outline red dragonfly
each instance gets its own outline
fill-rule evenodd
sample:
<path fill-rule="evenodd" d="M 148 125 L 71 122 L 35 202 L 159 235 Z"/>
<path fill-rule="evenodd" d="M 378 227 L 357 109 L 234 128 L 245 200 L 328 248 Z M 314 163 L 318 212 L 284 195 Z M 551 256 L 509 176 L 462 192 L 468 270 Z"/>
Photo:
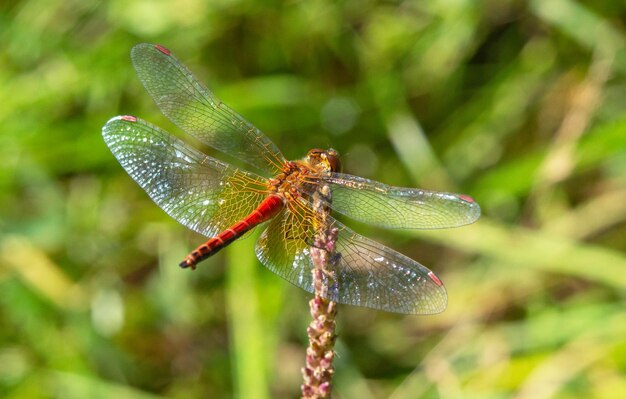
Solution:
<path fill-rule="evenodd" d="M 256 255 L 263 264 L 279 276 L 309 292 L 314 292 L 310 251 L 315 233 L 315 214 L 311 200 L 312 193 L 322 184 L 330 188 L 329 206 L 335 211 L 359 221 L 387 228 L 432 229 L 454 227 L 472 223 L 480 217 L 480 206 L 470 196 L 397 187 L 342 173 L 337 151 L 312 149 L 303 160 L 287 161 L 275 144 L 258 129 L 223 103 L 194 77 L 192 73 L 167 49 L 159 45 L 139 44 L 131 50 L 131 59 L 141 81 L 164 115 L 183 130 L 201 142 L 246 163 L 254 172 L 244 170 L 206 155 L 163 130 L 134 116 L 118 116 L 109 120 L 103 128 L 104 140 L 125 170 L 165 212 L 187 227 L 211 238 L 187 256 L 180 266 L 194 268 L 198 262 L 212 255 L 261 223 L 269 222 L 256 244 Z M 447 294 L 441 280 L 431 271 L 414 260 L 356 233 L 335 219 L 329 217 L 325 220 L 338 230 L 336 245 L 337 254 L 327 296 L 331 301 L 407 314 L 430 314 L 442 312 L 447 305 Z"/>

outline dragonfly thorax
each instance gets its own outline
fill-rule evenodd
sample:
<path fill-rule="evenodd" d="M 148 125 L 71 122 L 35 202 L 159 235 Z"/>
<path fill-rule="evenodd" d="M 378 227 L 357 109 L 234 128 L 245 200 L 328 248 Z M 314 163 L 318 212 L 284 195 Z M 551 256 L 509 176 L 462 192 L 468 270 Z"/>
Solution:
<path fill-rule="evenodd" d="M 307 192 L 307 186 L 314 184 L 317 178 L 340 170 L 341 166 L 338 152 L 332 148 L 327 150 L 317 149 L 313 149 L 309 151 L 304 159 L 300 161 L 291 161 L 285 162 L 281 173 L 274 178 L 270 180 L 270 190 L 288 200 L 293 200 L 300 196 L 301 191 Z"/>
<path fill-rule="evenodd" d="M 316 174 L 316 170 L 311 170 L 309 166 L 302 162 L 289 161 L 284 163 L 282 172 L 274 178 L 269 179 L 270 191 L 282 197 L 287 200 L 293 200 L 299 196 L 298 187 L 304 185 L 305 177 L 311 174 Z"/>

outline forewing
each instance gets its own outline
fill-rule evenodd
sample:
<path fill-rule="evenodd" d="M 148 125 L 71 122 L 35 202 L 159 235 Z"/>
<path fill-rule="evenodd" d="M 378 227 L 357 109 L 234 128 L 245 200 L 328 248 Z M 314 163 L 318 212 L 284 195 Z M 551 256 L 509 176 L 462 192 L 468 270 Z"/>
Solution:
<path fill-rule="evenodd" d="M 473 223 L 479 218 L 481 211 L 479 205 L 470 197 L 465 195 L 391 186 L 371 180 L 346 174 L 334 173 L 324 179 L 324 183 L 330 186 L 332 194 L 332 201 L 330 205 L 334 210 L 358 221 L 387 228 L 398 228 L 433 229 L 455 227 Z"/>
<path fill-rule="evenodd" d="M 175 137 L 157 127 L 137 118 L 129 116 L 118 116 L 108 121 L 103 128 L 103 137 L 113 154 L 131 177 L 147 192 L 154 202 L 180 223 L 206 236 L 214 236 L 230 226 L 254 210 L 267 194 L 267 182 L 264 178 L 238 169 L 199 152 Z"/>
<path fill-rule="evenodd" d="M 164 114 L 179 127 L 209 146 L 235 157 L 255 167 L 269 176 L 274 176 L 281 170 L 281 166 L 285 159 L 273 142 L 258 129 L 223 103 L 194 77 L 192 73 L 172 54 L 166 49 L 158 45 L 143 43 L 135 46 L 131 52 L 131 58 L 138 75 L 144 86 Z"/>
<path fill-rule="evenodd" d="M 328 299 L 339 303 L 367 307 L 392 312 L 410 314 L 432 314 L 441 312 L 447 307 L 447 294 L 439 279 L 428 269 L 417 262 L 399 253 L 376 242 L 357 234 L 336 220 L 328 217 L 329 222 L 338 229 L 337 252 L 334 258 L 333 275 L 328 281 Z M 259 260 L 272 271 L 293 284 L 313 293 L 312 267 L 309 243 L 313 242 L 314 228 L 307 217 L 284 210 L 281 214 L 272 220 L 257 242 L 256 251 Z"/>

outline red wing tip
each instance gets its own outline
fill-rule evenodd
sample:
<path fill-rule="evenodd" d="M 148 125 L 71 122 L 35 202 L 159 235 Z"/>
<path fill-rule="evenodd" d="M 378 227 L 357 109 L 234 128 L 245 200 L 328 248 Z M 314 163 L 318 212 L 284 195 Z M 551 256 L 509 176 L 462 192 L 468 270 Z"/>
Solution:
<path fill-rule="evenodd" d="M 122 115 L 124 116 L 120 116 L 119 119 L 122 120 L 130 122 L 137 122 L 137 117 L 129 115 Z"/>
<path fill-rule="evenodd" d="M 432 271 L 428 273 L 428 275 L 434 283 L 441 287 L 443 284 L 439 278 L 438 278 Z"/>
<path fill-rule="evenodd" d="M 460 194 L 462 195 L 459 195 L 459 198 L 465 201 L 470 203 L 474 203 L 475 201 L 472 197 L 464 194 Z"/>
<path fill-rule="evenodd" d="M 168 56 L 171 54 L 170 50 L 169 50 L 163 46 L 156 43 L 155 48 L 158 50 Z"/>

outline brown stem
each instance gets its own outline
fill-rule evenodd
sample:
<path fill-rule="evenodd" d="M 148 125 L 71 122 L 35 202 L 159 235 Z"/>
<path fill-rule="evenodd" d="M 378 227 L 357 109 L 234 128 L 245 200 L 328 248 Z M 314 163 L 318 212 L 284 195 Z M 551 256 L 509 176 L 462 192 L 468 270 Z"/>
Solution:
<path fill-rule="evenodd" d="M 304 382 L 301 387 L 303 399 L 330 398 L 332 377 L 334 373 L 332 362 L 334 358 L 334 346 L 336 339 L 335 330 L 336 324 L 335 319 L 337 311 L 336 303 L 327 299 L 329 282 L 333 280 L 333 273 L 332 269 L 338 230 L 330 225 L 327 220 L 329 210 L 325 205 L 330 197 L 330 189 L 326 186 L 322 186 L 319 191 L 313 195 L 313 207 L 318 217 L 316 220 L 317 230 L 311 250 L 311 258 L 314 266 L 312 270 L 314 289 L 314 297 L 309 303 L 312 320 L 307 330 L 309 345 L 306 352 L 306 364 L 302 369 L 302 373 Z"/>

